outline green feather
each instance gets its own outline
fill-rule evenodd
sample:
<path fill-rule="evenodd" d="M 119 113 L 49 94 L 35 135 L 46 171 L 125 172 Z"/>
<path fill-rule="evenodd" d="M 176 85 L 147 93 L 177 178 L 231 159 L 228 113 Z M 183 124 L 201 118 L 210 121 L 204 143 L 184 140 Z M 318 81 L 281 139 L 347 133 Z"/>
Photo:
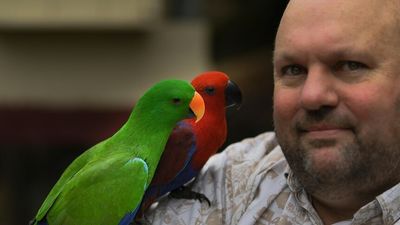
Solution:
<path fill-rule="evenodd" d="M 155 85 L 144 94 L 137 103 L 128 120 L 118 132 L 108 139 L 94 146 L 75 159 L 64 172 L 47 197 L 35 217 L 35 221 L 46 219 L 50 225 L 117 225 L 124 215 L 135 210 L 140 203 L 144 193 L 152 178 L 170 133 L 177 122 L 185 118 L 189 112 L 189 105 L 194 93 L 193 87 L 185 81 L 173 80 L 166 80 Z"/>

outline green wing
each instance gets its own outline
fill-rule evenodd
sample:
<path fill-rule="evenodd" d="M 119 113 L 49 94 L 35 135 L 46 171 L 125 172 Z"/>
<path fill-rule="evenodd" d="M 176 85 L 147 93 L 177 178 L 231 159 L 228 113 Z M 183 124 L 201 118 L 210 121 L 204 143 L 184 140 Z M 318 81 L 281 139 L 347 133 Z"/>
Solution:
<path fill-rule="evenodd" d="M 60 193 L 63 189 L 66 183 L 79 171 L 85 166 L 90 158 L 91 152 L 92 154 L 92 148 L 82 154 L 71 163 L 63 173 L 60 178 L 51 190 L 39 210 L 35 218 L 36 222 L 42 220 L 49 210 Z"/>
<path fill-rule="evenodd" d="M 49 211 L 46 217 L 49 225 L 94 225 L 117 225 L 122 218 L 129 212 L 133 212 L 140 203 L 145 191 L 147 187 L 148 173 L 148 168 L 146 162 L 138 158 L 130 158 L 125 154 L 119 154 L 109 158 L 99 158 L 96 162 L 91 162 L 83 168 L 67 183 Z"/>

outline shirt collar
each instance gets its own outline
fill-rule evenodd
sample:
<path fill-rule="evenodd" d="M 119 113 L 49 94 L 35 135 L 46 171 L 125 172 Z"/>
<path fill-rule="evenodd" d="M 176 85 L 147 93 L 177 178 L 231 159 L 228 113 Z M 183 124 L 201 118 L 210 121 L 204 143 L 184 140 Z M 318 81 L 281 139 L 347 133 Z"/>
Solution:
<path fill-rule="evenodd" d="M 302 185 L 300 183 L 296 177 L 295 177 L 293 172 L 287 164 L 284 175 L 285 175 L 287 182 L 288 185 L 290 190 L 295 193 L 301 192 L 303 189 Z"/>
<path fill-rule="evenodd" d="M 382 221 L 383 219 L 384 224 L 394 224 L 395 222 L 400 220 L 400 183 L 376 197 L 374 201 L 361 208 L 355 216 L 363 211 L 366 211 L 366 207 L 371 209 L 371 207 L 375 209 L 375 215 L 381 211 Z M 298 196 L 297 201 L 305 198 L 301 195 L 305 193 L 303 187 L 293 173 L 288 165 L 284 173 L 290 190 Z"/>
<path fill-rule="evenodd" d="M 398 183 L 398 184 L 376 197 L 376 199 L 381 207 L 384 224 L 392 224 L 397 221 L 400 220 L 400 183 Z"/>

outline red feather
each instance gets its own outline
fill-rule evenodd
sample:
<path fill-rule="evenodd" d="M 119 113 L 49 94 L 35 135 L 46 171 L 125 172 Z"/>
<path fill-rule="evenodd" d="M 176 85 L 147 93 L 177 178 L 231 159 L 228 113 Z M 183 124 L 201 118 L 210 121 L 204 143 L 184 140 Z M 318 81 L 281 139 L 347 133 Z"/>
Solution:
<path fill-rule="evenodd" d="M 204 73 L 196 77 L 191 83 L 203 98 L 206 106 L 206 111 L 202 119 L 197 124 L 193 124 L 196 136 L 196 145 L 197 149 L 193 158 L 193 170 L 200 170 L 209 158 L 211 156 L 216 153 L 226 140 L 227 133 L 227 129 L 225 103 L 225 89 L 230 78 L 224 73 L 216 71 Z M 210 95 L 206 93 L 206 88 L 211 86 L 214 87 L 215 91 L 214 95 Z"/>

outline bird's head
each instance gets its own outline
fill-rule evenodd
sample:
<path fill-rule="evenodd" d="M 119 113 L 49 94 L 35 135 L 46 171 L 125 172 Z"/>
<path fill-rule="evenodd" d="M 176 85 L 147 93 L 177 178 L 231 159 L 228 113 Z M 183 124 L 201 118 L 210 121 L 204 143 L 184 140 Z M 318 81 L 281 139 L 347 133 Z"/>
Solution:
<path fill-rule="evenodd" d="M 219 108 L 222 103 L 225 107 L 240 106 L 242 102 L 242 94 L 240 89 L 225 73 L 217 71 L 210 71 L 198 75 L 191 82 L 194 87 L 200 94 L 204 99 L 207 108 L 215 106 Z"/>
<path fill-rule="evenodd" d="M 145 116 L 150 117 L 154 120 L 159 121 L 159 123 L 167 123 L 173 125 L 184 118 L 196 117 L 196 121 L 200 120 L 204 114 L 205 108 L 204 100 L 203 99 L 188 82 L 180 80 L 165 80 L 158 83 L 148 90 L 140 99 L 135 107 L 140 113 L 141 117 Z"/>

